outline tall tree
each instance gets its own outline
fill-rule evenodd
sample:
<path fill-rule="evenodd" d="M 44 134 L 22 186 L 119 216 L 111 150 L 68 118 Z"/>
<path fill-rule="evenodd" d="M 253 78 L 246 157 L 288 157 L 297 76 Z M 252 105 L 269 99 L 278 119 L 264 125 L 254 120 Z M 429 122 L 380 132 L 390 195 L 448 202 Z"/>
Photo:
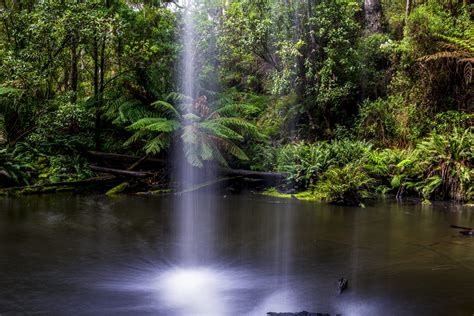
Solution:
<path fill-rule="evenodd" d="M 369 30 L 374 33 L 381 33 L 383 30 L 383 17 L 382 8 L 380 0 L 364 0 L 364 10 L 366 25 Z M 411 0 L 406 0 L 409 1 Z"/>

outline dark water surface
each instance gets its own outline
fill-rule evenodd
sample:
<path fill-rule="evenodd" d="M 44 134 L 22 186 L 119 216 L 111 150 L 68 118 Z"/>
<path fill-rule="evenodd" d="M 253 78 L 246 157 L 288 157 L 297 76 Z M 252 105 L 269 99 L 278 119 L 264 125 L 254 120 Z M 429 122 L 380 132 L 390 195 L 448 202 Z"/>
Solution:
<path fill-rule="evenodd" d="M 474 238 L 462 237 L 450 224 L 474 227 L 474 210 L 450 204 L 439 204 L 427 207 L 412 203 L 379 202 L 364 209 L 339 207 L 249 195 L 217 197 L 210 202 L 209 196 L 198 196 L 194 200 L 196 210 L 192 211 L 193 226 L 187 226 L 188 236 L 184 239 L 179 229 L 180 218 L 174 210 L 172 197 L 118 197 L 62 195 L 49 195 L 17 198 L 0 198 L 0 315 L 264 315 L 268 312 L 307 311 L 347 315 L 474 315 Z M 197 249 L 198 262 L 193 266 L 179 265 L 179 249 Z M 349 280 L 349 289 L 341 295 L 337 295 L 337 281 L 342 275 Z M 180 245 L 181 240 L 191 240 L 192 247 Z"/>

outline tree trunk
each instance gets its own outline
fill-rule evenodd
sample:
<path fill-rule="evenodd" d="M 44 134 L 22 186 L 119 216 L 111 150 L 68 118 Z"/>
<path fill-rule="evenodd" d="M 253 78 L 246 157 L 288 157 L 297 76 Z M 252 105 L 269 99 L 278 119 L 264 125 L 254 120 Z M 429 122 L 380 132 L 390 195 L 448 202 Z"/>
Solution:
<path fill-rule="evenodd" d="M 71 103 L 75 104 L 77 101 L 78 76 L 78 66 L 77 59 L 78 61 L 77 46 L 77 42 L 75 38 L 75 36 L 73 36 L 71 43 L 71 71 L 70 69 L 71 75 L 71 89 L 72 93 L 71 98 Z"/>
<path fill-rule="evenodd" d="M 366 25 L 368 29 L 371 33 L 381 33 L 383 30 L 382 25 L 383 17 L 382 8 L 380 0 L 364 0 L 364 10 Z"/>
<path fill-rule="evenodd" d="M 102 41 L 100 57 L 100 77 L 98 85 L 98 95 L 96 107 L 96 125 L 95 146 L 96 150 L 100 150 L 101 144 L 101 115 L 103 103 L 104 84 L 105 78 L 105 53 L 106 39 L 106 35 L 104 35 Z"/>
<path fill-rule="evenodd" d="M 407 19 L 409 15 L 410 15 L 412 7 L 412 0 L 406 0 L 406 17 Z"/>
<path fill-rule="evenodd" d="M 94 77 L 93 81 L 94 89 L 95 116 L 95 146 L 96 150 L 99 149 L 100 139 L 100 120 L 99 97 L 99 49 L 98 47 L 99 43 L 96 37 L 94 44 L 93 50 L 94 70 Z"/>

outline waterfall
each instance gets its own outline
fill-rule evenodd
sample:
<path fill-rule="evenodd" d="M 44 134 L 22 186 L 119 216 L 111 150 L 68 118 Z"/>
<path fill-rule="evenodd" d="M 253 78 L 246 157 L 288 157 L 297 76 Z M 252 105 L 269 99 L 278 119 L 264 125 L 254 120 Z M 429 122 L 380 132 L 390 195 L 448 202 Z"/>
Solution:
<path fill-rule="evenodd" d="M 194 236 L 195 220 L 195 196 L 192 194 L 184 194 L 176 196 L 175 201 L 177 216 L 176 226 L 177 230 L 177 257 L 181 264 L 186 265 L 190 265 L 195 264 L 196 258 L 196 245 Z M 195 56 L 194 52 L 195 48 L 195 37 L 193 15 L 194 8 L 191 0 L 183 0 L 181 4 L 184 5 L 182 33 L 180 37 L 183 49 L 180 60 L 180 79 L 179 86 L 184 96 L 193 99 L 195 91 Z M 195 182 L 195 173 L 192 167 L 188 164 L 181 145 L 174 149 L 174 158 L 173 160 L 176 165 L 173 169 L 175 173 L 175 179 L 179 186 L 180 190 L 187 188 L 187 186 Z M 192 102 L 184 101 L 181 107 L 188 107 L 192 106 Z"/>
<path fill-rule="evenodd" d="M 177 242 L 177 258 L 181 265 L 190 266 L 196 266 L 210 261 L 213 248 L 213 223 L 211 215 L 215 204 L 211 194 L 205 195 L 192 192 L 177 195 L 175 199 L 175 210 L 177 217 L 175 223 Z M 195 100 L 200 96 L 197 86 L 197 68 L 199 64 L 197 49 L 197 40 L 195 28 L 195 22 L 196 12 L 199 8 L 196 0 L 183 0 L 182 31 L 180 38 L 182 45 L 182 51 L 180 59 L 180 91 L 185 97 L 180 106 L 187 112 L 193 112 Z M 192 166 L 185 157 L 184 151 L 191 151 L 197 149 L 192 147 L 183 148 L 184 144 L 174 149 L 175 181 L 179 184 L 180 190 L 186 190 L 212 176 L 212 171 L 205 166 L 201 169 Z"/>

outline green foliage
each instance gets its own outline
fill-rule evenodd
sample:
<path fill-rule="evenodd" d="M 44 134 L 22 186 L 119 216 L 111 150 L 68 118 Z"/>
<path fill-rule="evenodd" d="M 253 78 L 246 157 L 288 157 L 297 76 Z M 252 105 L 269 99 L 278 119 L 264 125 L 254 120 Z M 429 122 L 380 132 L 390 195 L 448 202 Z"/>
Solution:
<path fill-rule="evenodd" d="M 325 143 L 309 144 L 302 142 L 301 143 L 291 144 L 282 147 L 277 154 L 277 164 L 276 171 L 285 172 L 289 174 L 288 180 L 301 189 L 307 188 L 310 184 L 316 180 L 317 176 L 327 169 L 330 164 L 330 152 L 327 144 Z"/>
<path fill-rule="evenodd" d="M 31 180 L 36 184 L 53 183 L 67 181 L 83 180 L 91 177 L 95 174 L 90 170 L 88 161 L 77 152 L 74 152 L 73 148 L 61 148 L 65 151 L 58 151 L 56 146 L 53 144 L 40 149 L 35 148 L 34 146 L 26 142 L 20 142 L 15 147 L 14 153 L 15 157 L 21 161 L 27 162 L 28 167 L 37 175 Z"/>
<path fill-rule="evenodd" d="M 124 182 L 118 185 L 106 192 L 106 195 L 109 196 L 113 196 L 121 193 L 129 187 L 129 183 L 128 182 Z"/>
<path fill-rule="evenodd" d="M 434 132 L 441 134 L 446 134 L 450 133 L 455 129 L 465 129 L 469 127 L 474 125 L 474 114 L 469 113 L 465 112 L 453 111 L 449 111 L 445 112 L 441 112 L 436 114 L 435 118 L 431 123 L 431 127 Z"/>
<path fill-rule="evenodd" d="M 383 194 L 388 193 L 395 193 L 400 197 L 405 188 L 404 184 L 410 181 L 410 177 L 408 172 L 406 171 L 413 167 L 413 151 L 411 150 L 393 149 L 388 148 L 381 150 L 374 150 L 366 152 L 366 157 L 364 161 L 364 167 L 368 174 L 374 179 L 375 191 Z"/>
<path fill-rule="evenodd" d="M 342 167 L 334 167 L 328 170 L 322 175 L 322 179 L 314 186 L 313 191 L 323 196 L 323 200 L 336 204 L 354 206 L 360 205 L 364 199 L 370 196 L 369 190 L 373 180 L 366 172 L 361 164 L 357 163 L 349 163 Z"/>
<path fill-rule="evenodd" d="M 277 170 L 290 173 L 288 180 L 301 190 L 305 190 L 309 188 L 322 199 L 336 203 L 358 204 L 362 199 L 368 197 L 370 192 L 387 193 L 392 193 L 399 196 L 416 193 L 422 196 L 425 200 L 448 199 L 459 201 L 468 201 L 472 199 L 473 192 L 472 179 L 474 175 L 473 162 L 474 137 L 472 128 L 462 129 L 455 128 L 450 132 L 442 134 L 434 132 L 422 141 L 413 149 L 374 149 L 367 143 L 347 140 L 329 143 L 321 142 L 313 144 L 302 143 L 287 145 L 281 148 L 277 153 Z"/>
<path fill-rule="evenodd" d="M 0 149 L 0 186 L 16 185 L 27 184 L 29 177 L 26 172 L 29 167 L 29 165 L 23 161 L 15 157 L 12 153 L 8 152 L 6 148 L 2 148 L 4 149 Z"/>
<path fill-rule="evenodd" d="M 289 174 L 289 181 L 293 183 L 300 189 L 304 189 L 315 183 L 324 172 L 332 167 L 341 167 L 349 163 L 362 159 L 366 151 L 371 148 L 371 144 L 361 141 L 340 140 L 329 143 L 325 142 L 321 142 L 310 144 L 304 142 L 286 145 L 280 148 L 277 153 L 277 164 L 276 171 L 285 172 Z"/>
<path fill-rule="evenodd" d="M 256 127 L 241 117 L 247 113 L 252 112 L 253 106 L 246 104 L 222 104 L 219 108 L 211 109 L 205 96 L 201 96 L 193 103 L 186 103 L 175 106 L 165 101 L 159 101 L 152 104 L 161 112 L 162 117 L 141 119 L 129 126 L 130 130 L 135 131 L 134 135 L 126 142 L 126 146 L 141 139 L 146 139 L 145 151 L 150 154 L 155 154 L 168 147 L 178 134 L 185 154 L 190 164 L 196 167 L 203 167 L 203 162 L 215 160 L 222 164 L 227 165 L 226 153 L 240 160 L 248 160 L 247 156 L 237 144 L 243 141 L 246 136 L 261 137 Z"/>
<path fill-rule="evenodd" d="M 39 116 L 35 123 L 36 128 L 26 137 L 26 141 L 39 147 L 44 153 L 49 151 L 58 153 L 84 150 L 90 149 L 93 142 L 93 115 L 85 108 L 83 104 L 72 104 L 69 100 L 69 96 L 65 95 L 57 98 L 48 103 L 48 112 L 43 115 Z"/>
<path fill-rule="evenodd" d="M 268 0 L 195 1 L 194 27 L 196 32 L 195 65 L 197 94 L 209 96 L 209 102 L 174 94 L 180 73 L 177 59 L 181 46 L 178 35 L 182 25 L 183 9 L 169 1 L 103 1 L 89 0 L 76 2 L 52 0 L 48 1 L 3 1 L 0 5 L 0 145 L 16 150 L 4 153 L 2 174 L 12 182 L 25 183 L 25 170 L 33 170 L 33 182 L 52 182 L 84 178 L 92 175 L 82 154 L 90 149 L 137 154 L 143 150 L 150 154 L 162 153 L 173 144 L 182 147 L 188 161 L 197 167 L 212 159 L 234 167 L 289 172 L 291 183 L 301 190 L 319 186 L 330 201 L 359 200 L 366 194 L 355 196 L 353 188 L 401 195 L 418 194 L 427 199 L 472 199 L 472 131 L 465 132 L 472 124 L 473 31 L 471 6 L 466 1 L 414 0 L 410 13 L 405 11 L 406 1 L 381 0 L 384 15 L 383 30 L 374 31 L 363 24 L 364 8 L 359 0 L 284 1 Z M 346 188 L 344 171 L 363 184 L 352 183 Z M 374 180 L 365 183 L 366 175 Z"/>
<path fill-rule="evenodd" d="M 359 90 L 360 88 L 360 94 L 365 98 L 374 99 L 386 95 L 387 91 L 387 87 L 390 81 L 390 72 L 386 71 L 390 68 L 391 56 L 393 55 L 392 46 L 393 42 L 387 34 L 375 33 L 359 39 L 357 46 L 357 54 L 359 59 L 360 67 L 357 74 L 360 79 Z M 366 99 L 364 103 L 369 100 Z"/>
<path fill-rule="evenodd" d="M 441 134 L 433 133 L 427 138 L 417 145 L 416 150 L 416 160 L 414 164 L 413 172 L 417 180 L 413 185 L 416 190 L 421 193 L 425 199 L 437 198 L 438 199 L 452 199 L 458 201 L 466 201 L 471 199 L 474 191 L 472 180 L 474 176 L 474 167 L 473 163 L 474 153 L 474 134 L 472 128 L 462 130 L 455 128 L 451 133 L 445 134 Z"/>
<path fill-rule="evenodd" d="M 422 141 L 412 150 L 406 150 L 388 149 L 369 152 L 367 157 L 366 168 L 370 174 L 376 179 L 379 185 L 377 190 L 381 192 L 397 192 L 398 197 L 405 193 L 416 192 L 426 200 L 437 199 L 450 199 L 458 201 L 467 201 L 471 199 L 473 190 L 472 183 L 473 171 L 473 156 L 474 140 L 472 128 L 462 129 L 455 128 L 450 132 L 439 134 L 434 132 Z"/>

